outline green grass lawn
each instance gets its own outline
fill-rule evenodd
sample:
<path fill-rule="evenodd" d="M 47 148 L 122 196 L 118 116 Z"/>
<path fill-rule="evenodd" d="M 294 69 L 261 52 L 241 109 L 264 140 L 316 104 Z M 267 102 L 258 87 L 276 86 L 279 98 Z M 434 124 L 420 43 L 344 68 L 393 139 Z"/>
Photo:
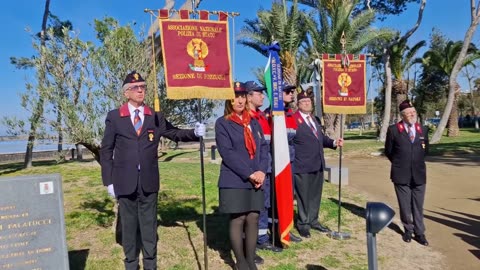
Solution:
<path fill-rule="evenodd" d="M 66 162 L 58 164 L 54 161 L 35 161 L 33 169 L 21 170 L 22 163 L 0 164 L 0 176 L 8 176 L 59 173 L 62 177 L 63 183 L 65 220 L 71 270 L 89 269 L 110 270 L 123 268 L 122 260 L 123 254 L 121 247 L 115 243 L 112 226 L 115 216 L 113 209 L 114 203 L 102 185 L 99 166 L 95 161 L 81 162 Z M 174 150 L 161 155 L 160 163 L 161 187 L 158 211 L 159 225 L 159 246 L 158 251 L 159 269 L 199 269 L 203 264 L 203 244 L 202 199 L 199 154 L 197 150 Z M 364 207 L 367 199 L 361 194 L 352 194 L 346 189 L 342 194 L 342 231 L 352 233 L 352 240 L 344 241 L 333 240 L 313 231 L 312 239 L 293 245 L 282 253 L 258 252 L 266 260 L 261 269 L 289 270 L 298 269 L 367 269 L 367 255 L 363 246 L 359 247 L 359 238 L 365 234 Z M 232 269 L 227 265 L 233 261 L 228 239 L 227 216 L 218 213 L 218 190 L 217 185 L 219 165 L 208 162 L 210 158 L 208 155 L 205 159 L 205 184 L 209 269 Z M 463 129 L 459 138 L 443 138 L 441 143 L 432 146 L 432 154 L 439 155 L 466 153 L 480 154 L 480 133 L 472 129 Z M 374 133 L 364 132 L 361 136 L 353 132 L 346 132 L 346 143 L 343 151 L 344 155 L 360 156 L 383 150 L 383 143 L 377 142 Z M 321 209 L 321 221 L 336 231 L 338 212 L 338 186 L 325 183 Z M 389 258 L 379 257 L 379 266 Z M 338 155 L 338 151 L 327 151 L 327 155 Z"/>

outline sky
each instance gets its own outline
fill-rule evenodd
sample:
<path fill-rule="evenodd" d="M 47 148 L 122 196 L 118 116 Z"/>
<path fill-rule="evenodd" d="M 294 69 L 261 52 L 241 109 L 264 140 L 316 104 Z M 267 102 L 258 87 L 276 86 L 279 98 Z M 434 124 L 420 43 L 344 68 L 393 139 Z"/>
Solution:
<path fill-rule="evenodd" d="M 2 3 L 2 17 L 4 21 L 3 33 L 5 34 L 0 46 L 0 72 L 2 80 L 0 106 L 0 119 L 6 116 L 14 115 L 25 120 L 29 117 L 29 113 L 20 106 L 20 94 L 24 92 L 26 80 L 31 82 L 34 78 L 33 72 L 16 69 L 10 62 L 10 57 L 32 57 L 35 53 L 32 47 L 32 34 L 40 31 L 45 2 L 41 0 L 15 0 Z M 161 8 L 166 4 L 164 0 L 155 1 L 151 0 L 93 0 L 69 1 L 51 0 L 50 10 L 62 20 L 70 20 L 73 25 L 74 31 L 79 33 L 81 40 L 96 42 L 94 30 L 92 24 L 94 19 L 101 19 L 107 16 L 116 18 L 122 25 L 135 22 L 135 26 L 138 31 L 142 27 L 149 28 L 151 20 L 150 15 L 144 12 L 145 8 L 156 10 Z M 411 38 L 409 44 L 414 44 L 422 39 L 427 41 L 433 27 L 437 28 L 452 40 L 463 40 L 470 23 L 469 6 L 470 0 L 428 0 L 421 25 Z M 258 8 L 269 9 L 271 5 L 271 0 L 202 0 L 199 9 L 233 12 L 239 12 L 240 16 L 236 17 L 233 25 L 230 19 L 230 28 L 233 36 L 233 30 L 237 36 L 245 19 L 255 19 Z M 232 64 L 234 64 L 234 79 L 242 81 L 255 79 L 251 70 L 265 65 L 267 59 L 252 49 L 235 44 L 235 50 L 232 54 Z M 383 22 L 376 23 L 376 27 L 390 27 L 400 30 L 402 34 L 413 26 L 417 19 L 419 4 L 411 4 L 405 12 L 398 16 L 390 16 Z M 0 124 L 0 136 L 6 135 L 5 127 Z M 472 41 L 478 45 L 479 41 L 477 33 Z M 374 97 L 376 93 L 375 89 L 369 93 L 369 98 Z M 176 9 L 185 0 L 177 0 Z M 31 28 L 31 33 L 25 30 Z"/>

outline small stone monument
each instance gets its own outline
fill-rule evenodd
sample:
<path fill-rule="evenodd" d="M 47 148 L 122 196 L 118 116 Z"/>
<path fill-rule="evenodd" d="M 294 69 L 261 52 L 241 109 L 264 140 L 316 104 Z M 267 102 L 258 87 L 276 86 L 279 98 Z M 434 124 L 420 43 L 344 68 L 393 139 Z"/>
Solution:
<path fill-rule="evenodd" d="M 32 269 L 69 269 L 67 243 L 66 244 L 63 204 L 63 193 L 61 183 L 61 177 L 58 173 L 49 175 L 38 175 L 14 177 L 0 177 L 0 269 L 13 269 L 17 270 Z"/>

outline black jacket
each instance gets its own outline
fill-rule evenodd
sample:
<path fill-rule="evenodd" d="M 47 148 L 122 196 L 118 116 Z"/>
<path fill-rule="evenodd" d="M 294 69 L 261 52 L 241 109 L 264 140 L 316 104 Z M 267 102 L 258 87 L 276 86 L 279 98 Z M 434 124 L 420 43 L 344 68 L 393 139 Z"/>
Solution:
<path fill-rule="evenodd" d="M 293 142 L 295 149 L 295 158 L 293 162 L 293 173 L 309 173 L 319 171 L 323 171 L 325 167 L 324 148 L 328 148 L 335 149 L 333 140 L 323 134 L 321 126 L 314 116 L 312 119 L 315 123 L 318 135 L 318 139 L 301 115 L 299 111 L 294 114 L 297 124 L 297 130 Z"/>
<path fill-rule="evenodd" d="M 100 151 L 100 160 L 102 172 L 102 179 L 105 186 L 113 184 L 116 196 L 131 194 L 136 191 L 137 185 L 137 179 L 140 173 L 140 182 L 142 187 L 145 192 L 158 192 L 159 188 L 158 146 L 161 135 L 174 141 L 194 141 L 198 140 L 194 133 L 193 129 L 185 130 L 179 129 L 175 127 L 167 121 L 162 113 L 155 113 L 149 107 L 145 106 L 144 111 L 144 119 L 141 132 L 138 137 L 131 120 L 127 104 L 125 104 L 119 109 L 113 110 L 108 113 L 105 121 L 106 125 Z M 140 171 L 137 169 L 140 164 Z"/>
<path fill-rule="evenodd" d="M 249 179 L 249 176 L 256 171 L 267 172 L 268 164 L 269 160 L 268 155 L 269 148 L 260 125 L 253 117 L 250 122 L 251 131 L 255 140 L 256 150 L 253 159 L 250 159 L 249 154 L 246 148 L 244 138 L 244 127 L 222 116 L 216 120 L 215 129 L 215 137 L 218 150 L 222 158 L 218 186 L 220 188 L 230 188 L 249 189 L 254 188 Z"/>
<path fill-rule="evenodd" d="M 412 182 L 416 184 L 426 184 L 426 166 L 424 157 L 428 151 L 429 142 L 428 135 L 428 128 L 417 123 L 415 125 L 416 133 L 415 138 L 413 143 L 410 141 L 407 130 L 405 129 L 403 121 L 391 126 L 388 129 L 385 144 L 385 154 L 391 162 L 391 172 L 390 176 L 392 181 L 396 184 L 409 184 Z"/>

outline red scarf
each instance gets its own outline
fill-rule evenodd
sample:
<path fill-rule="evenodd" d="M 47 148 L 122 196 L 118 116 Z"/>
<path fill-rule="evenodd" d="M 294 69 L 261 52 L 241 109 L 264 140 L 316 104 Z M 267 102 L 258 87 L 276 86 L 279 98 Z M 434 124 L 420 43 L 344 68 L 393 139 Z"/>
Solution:
<path fill-rule="evenodd" d="M 244 127 L 244 135 L 245 145 L 250 157 L 250 159 L 253 159 L 255 154 L 256 148 L 256 146 L 254 138 L 251 129 L 248 127 L 250 123 L 251 119 L 251 118 L 247 110 L 244 110 L 242 114 L 242 119 L 235 113 L 231 114 L 230 120 Z"/>

